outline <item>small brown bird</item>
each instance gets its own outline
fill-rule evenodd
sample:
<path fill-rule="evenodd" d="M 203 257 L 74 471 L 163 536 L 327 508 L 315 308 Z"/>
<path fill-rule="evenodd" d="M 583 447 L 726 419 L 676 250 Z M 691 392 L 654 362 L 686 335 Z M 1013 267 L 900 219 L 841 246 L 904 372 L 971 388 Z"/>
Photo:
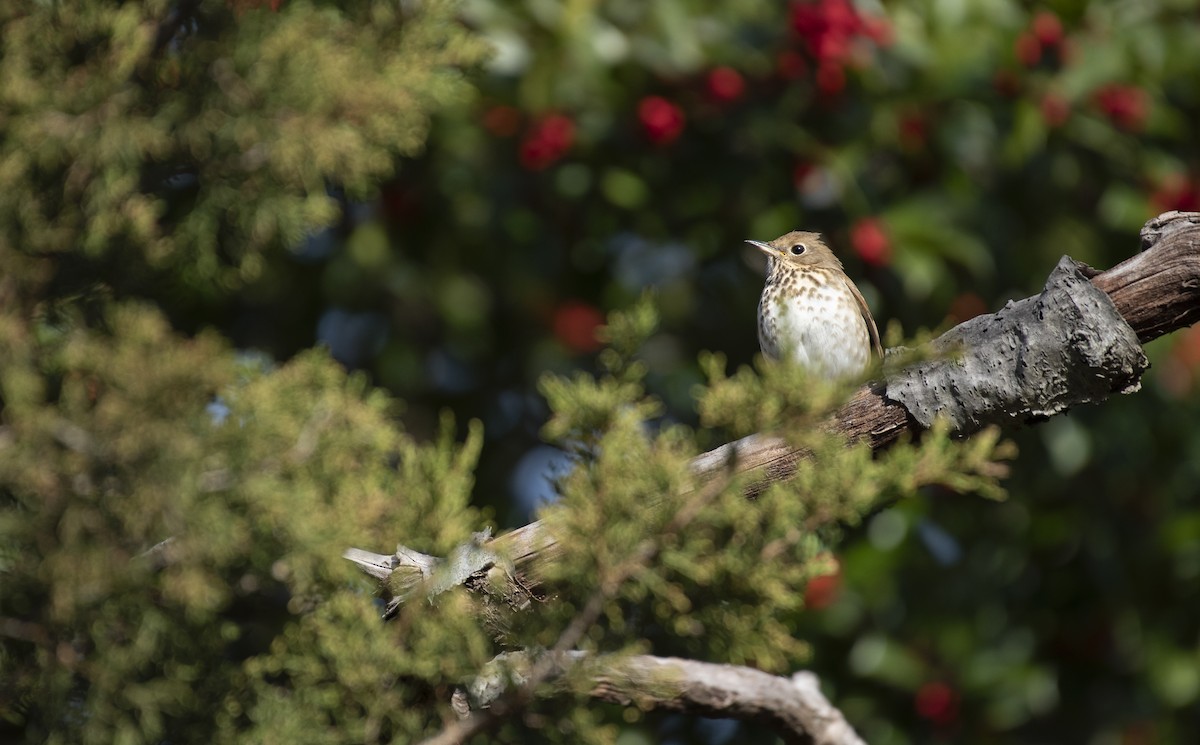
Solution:
<path fill-rule="evenodd" d="M 811 373 L 827 379 L 838 379 L 862 375 L 870 365 L 872 352 L 880 358 L 882 353 L 877 327 L 862 294 L 845 273 L 842 264 L 816 232 L 793 231 L 768 243 L 746 240 L 768 255 L 768 271 L 758 310 L 758 332 L 761 349 L 766 358 L 791 360 L 803 366 Z"/>

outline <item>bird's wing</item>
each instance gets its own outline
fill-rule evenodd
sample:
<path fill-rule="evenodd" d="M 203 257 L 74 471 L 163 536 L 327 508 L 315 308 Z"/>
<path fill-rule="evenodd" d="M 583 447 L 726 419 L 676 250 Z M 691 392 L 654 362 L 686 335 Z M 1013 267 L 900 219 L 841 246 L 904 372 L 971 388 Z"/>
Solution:
<path fill-rule="evenodd" d="M 857 302 L 861 315 L 866 324 L 869 334 L 872 347 L 875 353 L 881 360 L 884 356 L 877 327 L 869 308 L 863 296 L 852 280 L 846 277 L 845 280 L 848 287 Z"/>

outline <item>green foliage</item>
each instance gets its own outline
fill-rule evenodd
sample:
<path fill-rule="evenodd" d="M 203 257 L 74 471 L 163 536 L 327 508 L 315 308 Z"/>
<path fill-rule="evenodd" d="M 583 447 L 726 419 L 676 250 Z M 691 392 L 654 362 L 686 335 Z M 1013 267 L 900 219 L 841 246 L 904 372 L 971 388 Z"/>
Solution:
<path fill-rule="evenodd" d="M 744 369 L 733 379 L 719 378 L 701 394 L 705 425 L 726 427 L 746 423 L 784 435 L 805 453 L 793 478 L 773 485 L 750 501 L 744 495 L 750 476 L 719 473 L 700 483 L 689 462 L 700 452 L 695 435 L 681 425 L 650 429 L 640 409 L 646 394 L 632 382 L 611 400 L 613 414 L 602 421 L 595 416 L 597 383 L 589 379 L 543 381 L 543 389 L 554 391 L 555 422 L 577 416 L 591 429 L 592 454 L 558 484 L 563 499 L 543 515 L 565 554 L 546 572 L 556 600 L 539 611 L 542 618 L 565 612 L 563 624 L 597 591 L 608 598 L 603 627 L 589 635 L 589 643 L 604 652 L 663 648 L 700 659 L 729 661 L 783 673 L 808 659 L 808 644 L 793 631 L 805 606 L 803 588 L 809 579 L 829 572 L 828 546 L 838 540 L 843 526 L 853 526 L 881 504 L 911 495 L 930 484 L 999 497 L 997 459 L 1013 457 L 1011 447 L 999 444 L 998 432 L 988 432 L 968 442 L 955 442 L 938 428 L 917 444 L 901 444 L 876 457 L 866 445 L 850 446 L 816 424 L 840 400 L 828 393 L 822 405 L 797 399 L 794 373 L 771 366 L 761 378 Z M 554 626 L 530 640 L 545 647 L 554 644 Z M 649 627 L 659 631 L 639 640 Z"/>
<path fill-rule="evenodd" d="M 778 428 L 788 422 L 804 422 L 811 426 L 817 421 L 816 416 L 829 411 L 834 405 L 843 401 L 852 381 L 837 384 L 810 376 L 797 366 L 776 364 L 763 360 L 758 372 L 744 365 L 731 377 L 726 376 L 726 358 L 720 354 L 705 353 L 699 361 L 708 381 L 707 385 L 696 390 L 701 425 L 707 428 L 724 428 L 736 437 Z"/>
<path fill-rule="evenodd" d="M 5 434 L 0 470 L 4 501 L 0 540 L 6 547 L 1 605 L 20 642 L 5 646 L 5 700 L 36 691 L 29 708 L 5 706 L 5 719 L 26 719 L 27 732 L 89 742 L 208 741 L 211 721 L 227 696 L 257 713 L 259 705 L 240 694 L 240 680 L 282 674 L 297 682 L 327 674 L 358 681 L 327 702 L 326 717 L 361 705 L 368 721 L 387 699 L 365 698 L 362 681 L 446 672 L 417 665 L 382 627 L 363 585 L 339 554 L 351 544 L 382 545 L 395 540 L 395 525 L 409 525 L 435 550 L 444 550 L 465 538 L 479 520 L 468 504 L 478 433 L 462 449 L 447 438 L 422 446 L 394 429 L 392 404 L 360 376 L 347 377 L 321 353 L 307 354 L 272 372 L 248 371 L 237 379 L 235 357 L 215 338 L 176 339 L 159 314 L 143 306 L 114 305 L 102 331 L 64 320 L 46 343 L 31 342 L 15 318 L 5 316 L 3 383 Z M 461 608 L 454 623 L 444 618 L 420 627 L 424 644 L 462 645 L 476 623 Z M 247 720 L 233 716 L 222 724 L 225 738 L 243 730 Z M 218 420 L 205 410 L 218 394 L 228 411 Z M 299 639 L 306 643 L 304 664 L 290 657 Z M 288 699 L 321 717 L 314 701 Z M 75 706 L 89 713 L 77 722 L 64 714 Z M 363 741 L 352 727 L 338 741 Z M 365 654 L 376 658 L 374 671 L 359 664 Z M 272 656 L 255 657 L 273 636 Z M 341 638 L 368 645 L 368 649 L 334 643 Z M 417 695 L 395 685 L 394 696 Z M 480 660 L 482 640 L 468 666 Z M 436 503 L 430 496 L 431 484 L 440 489 Z M 306 694 L 324 697 L 320 684 Z"/>
<path fill-rule="evenodd" d="M 80 251 L 93 259 L 114 253 L 117 261 L 172 267 L 192 283 L 226 282 L 260 274 L 265 249 L 298 242 L 306 232 L 333 223 L 339 208 L 326 192 L 332 184 L 364 196 L 392 173 L 394 156 L 418 153 L 426 138 L 430 111 L 464 101 L 471 92 L 459 68 L 480 61 L 485 49 L 453 21 L 454 4 L 443 0 L 422 3 L 419 11 L 387 3 L 290 3 L 286 13 L 236 12 L 226 3 L 210 0 L 178 20 L 171 2 L 52 4 L 21 0 L 0 11 L 5 43 L 0 63 L 0 221 L 0 249 L 45 255 Z"/>
<path fill-rule="evenodd" d="M 539 381 L 539 389 L 554 413 L 543 429 L 543 434 L 548 440 L 568 444 L 589 442 L 599 432 L 624 422 L 647 420 L 659 415 L 663 408 L 661 402 L 645 395 L 643 383 L 647 367 L 634 356 L 658 326 L 658 314 L 651 297 L 646 295 L 633 307 L 610 315 L 607 326 L 597 331 L 610 345 L 598 355 L 599 363 L 610 373 L 598 379 L 581 372 L 569 380 L 560 376 L 547 375 Z"/>
<path fill-rule="evenodd" d="M 444 552 L 468 536 L 480 519 L 469 503 L 481 438 L 477 424 L 463 447 L 453 444 L 453 426 L 440 441 L 424 445 L 395 428 L 396 406 L 361 375 L 348 376 L 322 353 L 301 354 L 277 370 L 239 360 L 214 332 L 183 338 L 150 306 L 114 301 L 112 288 L 184 287 L 209 295 L 262 271 L 263 255 L 338 217 L 328 186 L 367 195 L 394 169 L 394 156 L 418 152 L 434 111 L 463 102 L 470 92 L 459 67 L 480 59 L 483 48 L 453 20 L 454 5 L 437 1 L 406 9 L 380 4 L 293 4 L 286 13 L 240 12 L 223 3 L 6 4 L 0 15 L 5 41 L 0 57 L 0 254 L 6 266 L 0 322 L 0 573 L 0 720 L 30 741 L 161 742 L 257 741 L 286 720 L 309 741 L 322 731 L 336 741 L 378 741 L 431 727 L 432 715 L 380 717 L 381 708 L 429 695 L 428 689 L 399 682 L 433 674 L 381 627 L 366 585 L 339 556 L 350 545 L 387 545 L 404 524 L 413 543 Z M 450 648 L 480 634 L 469 613 L 419 627 L 425 643 Z M 487 649 L 477 641 L 467 668 Z M 289 682 L 312 684 L 301 698 Z M 386 680 L 395 699 L 375 694 Z"/>
<path fill-rule="evenodd" d="M 437 730 L 441 723 L 436 686 L 464 679 L 481 669 L 491 656 L 491 642 L 470 601 L 462 595 L 443 596 L 437 605 L 420 604 L 408 610 L 399 622 L 383 627 L 376 611 L 361 593 L 342 592 L 300 617 L 272 642 L 270 652 L 248 660 L 238 684 L 225 694 L 215 742 L 266 742 L 375 743 L 411 741 Z"/>
<path fill-rule="evenodd" d="M 656 649 L 784 671 L 807 658 L 807 645 L 790 630 L 804 607 L 802 586 L 830 568 L 824 540 L 878 504 L 928 483 L 953 483 L 964 490 L 988 487 L 994 437 L 956 445 L 935 433 L 922 447 L 898 447 L 882 459 L 812 431 L 802 437 L 813 454 L 793 480 L 746 501 L 745 478 L 724 475 L 700 485 L 689 463 L 699 450 L 693 432 L 679 425 L 647 430 L 647 417 L 657 409 L 640 383 L 548 378 L 545 384 L 562 432 L 588 433 L 591 454 L 559 484 L 564 499 L 545 518 L 566 550 L 544 573 L 554 593 L 533 611 L 482 614 L 463 589 L 404 606 L 398 619 L 387 626 L 339 553 L 349 545 L 385 545 L 397 538 L 443 554 L 466 539 L 480 518 L 469 506 L 471 477 L 482 437 L 476 424 L 462 447 L 453 443 L 449 421 L 435 443 L 419 445 L 390 425 L 394 405 L 360 376 L 346 377 L 321 354 L 308 353 L 275 370 L 238 362 L 215 336 L 178 340 L 156 312 L 143 306 L 116 303 L 100 329 L 73 318 L 39 319 L 44 341 L 32 342 L 17 318 L 7 316 L 4 329 L 5 456 L 0 472 L 6 502 L 0 536 L 6 548 L 1 606 L 10 622 L 4 660 L 9 701 L 37 694 L 3 713 L 28 733 L 93 742 L 158 740 L 378 742 L 413 738 L 439 725 L 435 690 L 469 677 L 497 652 L 495 629 L 507 627 L 509 644 L 552 647 L 594 596 L 604 601 L 579 647 L 608 652 Z M 90 713 L 81 721 L 62 718 L 73 705 Z M 764 394 L 760 408 L 777 412 L 781 403 Z M 617 317 L 612 326 L 648 325 Z"/>
<path fill-rule="evenodd" d="M 571 437 L 591 439 L 596 431 L 606 429 L 632 416 L 636 422 L 654 415 L 662 408 L 657 401 L 642 398 L 642 389 L 637 382 L 622 382 L 613 377 L 595 378 L 581 372 L 572 379 L 548 377 L 541 381 L 540 392 L 545 396 L 556 416 L 544 427 L 544 436 L 553 441 L 565 441 Z"/>
<path fill-rule="evenodd" d="M 646 374 L 644 365 L 633 365 L 634 357 L 659 327 L 659 315 L 653 295 L 647 293 L 642 296 L 637 303 L 627 309 L 611 313 L 606 326 L 597 330 L 597 337 L 608 346 L 598 355 L 598 360 L 603 367 L 614 374 L 624 373 L 624 377 L 638 381 Z"/>

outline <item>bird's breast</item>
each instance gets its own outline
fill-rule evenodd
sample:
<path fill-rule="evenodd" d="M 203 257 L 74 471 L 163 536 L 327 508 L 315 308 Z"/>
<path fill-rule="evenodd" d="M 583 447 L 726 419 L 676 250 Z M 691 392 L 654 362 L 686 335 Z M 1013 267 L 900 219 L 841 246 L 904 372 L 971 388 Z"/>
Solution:
<path fill-rule="evenodd" d="M 789 276 L 767 284 L 760 300 L 759 311 L 759 338 L 763 352 L 768 358 L 788 360 L 804 366 L 812 373 L 832 379 L 857 376 L 864 373 L 870 362 L 871 345 L 869 332 L 856 298 L 845 283 L 849 280 L 835 276 L 825 277 L 794 272 Z"/>

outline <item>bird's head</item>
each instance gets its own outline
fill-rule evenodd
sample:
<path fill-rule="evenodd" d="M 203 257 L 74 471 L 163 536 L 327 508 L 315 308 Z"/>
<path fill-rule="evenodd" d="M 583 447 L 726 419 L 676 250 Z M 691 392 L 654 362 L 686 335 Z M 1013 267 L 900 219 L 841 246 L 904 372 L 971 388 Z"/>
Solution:
<path fill-rule="evenodd" d="M 833 266 L 841 269 L 841 262 L 826 244 L 819 233 L 804 231 L 793 231 L 769 242 L 753 240 L 745 241 L 762 251 L 771 259 L 796 267 Z"/>

